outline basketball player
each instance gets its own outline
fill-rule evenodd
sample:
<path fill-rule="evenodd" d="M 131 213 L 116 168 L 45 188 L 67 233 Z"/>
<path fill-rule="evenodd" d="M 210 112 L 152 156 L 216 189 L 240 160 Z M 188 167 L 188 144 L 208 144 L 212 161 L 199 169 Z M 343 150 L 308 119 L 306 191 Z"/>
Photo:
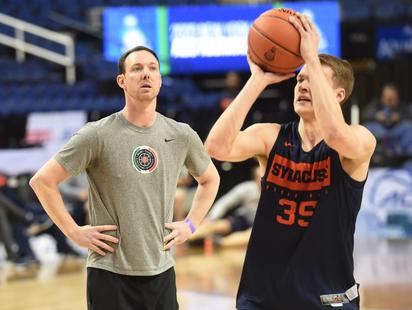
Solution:
<path fill-rule="evenodd" d="M 340 306 L 344 309 L 359 309 L 358 287 L 353 276 L 353 238 L 356 218 L 361 204 L 362 192 L 367 175 L 369 162 L 376 144 L 374 137 L 364 126 L 346 124 L 340 107 L 351 94 L 354 81 L 353 72 L 349 63 L 329 55 L 318 55 L 319 35 L 313 23 L 308 17 L 300 14 L 291 20 L 301 34 L 301 54 L 306 64 L 299 73 L 294 91 L 294 109 L 300 117 L 299 121 L 285 124 L 255 124 L 241 131 L 245 117 L 256 99 L 267 85 L 280 82 L 292 76 L 264 72 L 256 65 L 250 62 L 251 76 L 232 104 L 224 112 L 213 126 L 206 142 L 207 151 L 216 159 L 230 161 L 240 161 L 257 156 L 262 170 L 262 191 L 245 260 L 237 297 L 237 308 L 244 310 L 267 309 L 292 310 L 316 310 Z"/>
<path fill-rule="evenodd" d="M 125 95 L 125 108 L 101 120 L 88 124 L 75 134 L 63 149 L 34 175 L 30 183 L 50 217 L 58 226 L 64 234 L 78 245 L 89 249 L 87 283 L 88 309 L 120 309 L 124 310 L 145 309 L 167 310 L 178 309 L 173 258 L 169 249 L 173 246 L 185 242 L 207 213 L 217 193 L 219 178 L 217 171 L 206 152 L 199 137 L 188 125 L 176 122 L 156 112 L 156 99 L 161 86 L 160 64 L 156 54 L 148 48 L 139 46 L 124 53 L 119 60 L 117 82 Z M 89 182 L 89 200 L 92 226 L 78 226 L 66 210 L 57 185 L 72 175 L 76 175 L 86 170 Z M 190 212 L 184 221 L 172 222 L 174 193 L 179 174 L 184 165 L 199 183 Z"/>

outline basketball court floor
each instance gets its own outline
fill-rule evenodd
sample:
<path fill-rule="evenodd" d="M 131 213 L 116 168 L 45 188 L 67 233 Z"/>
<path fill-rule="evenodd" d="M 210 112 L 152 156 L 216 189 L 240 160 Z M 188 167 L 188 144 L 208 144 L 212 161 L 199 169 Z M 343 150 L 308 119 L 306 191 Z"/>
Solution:
<path fill-rule="evenodd" d="M 362 310 L 412 310 L 412 240 L 405 240 L 369 240 L 357 241 L 357 249 L 355 253 L 356 277 L 361 284 Z M 245 248 L 236 248 L 224 249 L 214 248 L 212 253 L 206 255 L 202 248 L 181 250 L 176 253 L 176 270 L 179 302 L 181 310 L 230 310 L 235 309 L 234 301 L 239 280 L 245 252 Z M 58 271 L 50 261 L 45 263 L 37 273 L 37 277 L 9 281 L 0 285 L 0 310 L 86 310 L 84 260 L 71 262 L 72 265 L 54 275 L 53 270 Z"/>

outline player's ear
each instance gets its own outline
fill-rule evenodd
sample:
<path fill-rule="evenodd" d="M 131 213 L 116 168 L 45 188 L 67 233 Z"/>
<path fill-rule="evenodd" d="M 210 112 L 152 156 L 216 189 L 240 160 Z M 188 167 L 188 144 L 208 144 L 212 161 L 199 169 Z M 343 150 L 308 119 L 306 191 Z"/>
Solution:
<path fill-rule="evenodd" d="M 339 103 L 341 104 L 344 100 L 346 96 L 346 92 L 344 88 L 339 88 L 338 87 L 336 96 Z"/>
<path fill-rule="evenodd" d="M 120 88 L 124 89 L 124 75 L 122 74 L 118 74 L 120 75 L 117 75 L 116 79 L 117 83 Z"/>

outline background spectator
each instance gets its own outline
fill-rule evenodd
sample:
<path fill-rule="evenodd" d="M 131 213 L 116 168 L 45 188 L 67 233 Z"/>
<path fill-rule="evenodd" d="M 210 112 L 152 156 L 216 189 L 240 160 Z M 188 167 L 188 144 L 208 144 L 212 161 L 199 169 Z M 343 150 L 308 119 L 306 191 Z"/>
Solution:
<path fill-rule="evenodd" d="M 393 157 L 396 160 L 403 157 L 412 155 L 412 117 L 407 105 L 401 102 L 398 87 L 392 83 L 386 83 L 383 87 L 381 92 L 380 99 L 372 101 L 365 109 L 362 115 L 365 126 L 368 127 L 377 139 L 380 146 L 377 151 L 377 154 L 382 153 L 387 156 Z"/>
<path fill-rule="evenodd" d="M 224 236 L 234 232 L 243 231 L 249 229 L 253 223 L 260 194 L 260 170 L 259 166 L 253 166 L 251 175 L 252 179 L 241 183 L 236 186 L 223 196 L 218 199 L 212 207 L 208 217 L 204 222 L 190 238 L 191 241 L 203 239 L 207 237 L 216 235 L 220 236 Z"/>

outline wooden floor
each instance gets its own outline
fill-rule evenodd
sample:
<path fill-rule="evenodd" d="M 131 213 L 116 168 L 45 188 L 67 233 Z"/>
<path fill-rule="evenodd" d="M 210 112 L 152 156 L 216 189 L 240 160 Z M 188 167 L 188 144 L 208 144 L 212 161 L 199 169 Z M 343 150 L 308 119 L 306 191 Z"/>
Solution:
<path fill-rule="evenodd" d="M 205 309 L 222 310 L 234 310 L 234 301 L 244 256 L 244 249 L 227 249 L 219 251 L 215 250 L 211 255 L 205 255 L 202 251 L 189 253 L 184 253 L 176 258 L 176 270 L 179 302 L 182 310 L 201 310 Z M 10 281 L 0 286 L 0 310 L 86 310 L 85 299 L 85 269 L 78 266 L 84 262 L 77 262 L 77 271 L 72 267 L 72 271 L 42 280 L 35 278 Z M 397 285 L 368 285 L 362 287 L 362 310 L 412 310 L 412 284 L 399 284 Z"/>

